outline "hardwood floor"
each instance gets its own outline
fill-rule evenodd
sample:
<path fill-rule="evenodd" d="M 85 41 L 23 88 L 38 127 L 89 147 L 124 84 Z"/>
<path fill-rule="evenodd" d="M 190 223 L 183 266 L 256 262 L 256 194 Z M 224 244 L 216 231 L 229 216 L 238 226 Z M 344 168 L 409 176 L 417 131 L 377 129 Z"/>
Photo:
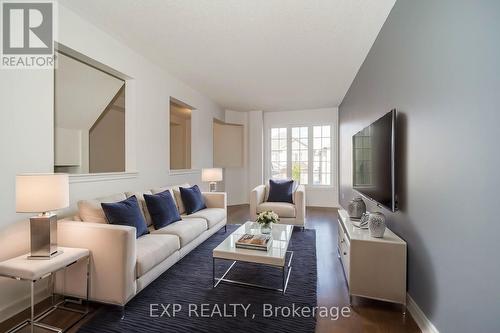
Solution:
<path fill-rule="evenodd" d="M 337 239 L 337 210 L 325 208 L 307 208 L 307 218 L 308 228 L 316 228 L 318 279 L 318 305 L 343 307 L 349 304 L 347 285 L 342 267 L 338 258 L 336 249 Z M 357 298 L 353 298 L 352 315 L 348 318 L 344 318 L 334 321 L 327 318 L 318 320 L 316 332 L 421 332 L 408 311 L 403 315 L 401 306 L 389 303 Z"/>
<path fill-rule="evenodd" d="M 341 308 L 349 303 L 346 283 L 341 264 L 337 256 L 336 244 L 337 240 L 337 210 L 333 208 L 324 208 L 308 207 L 306 212 L 307 218 L 307 228 L 316 229 L 318 281 L 318 306 L 336 307 Z M 349 317 L 340 317 L 336 321 L 329 318 L 318 318 L 316 330 L 317 333 L 353 332 L 421 332 L 408 311 L 403 315 L 400 306 L 387 303 L 356 298 L 354 298 Z M 249 205 L 228 206 L 228 223 L 237 224 L 249 220 Z M 67 312 L 53 314 L 49 319 L 51 324 L 62 327 L 70 325 L 72 320 Z M 29 313 L 25 311 L 0 324 L 0 333 L 5 331 L 27 317 Z M 91 313 L 83 320 L 89 320 L 100 305 L 92 302 Z M 66 331 L 72 333 L 77 332 L 81 321 Z M 46 308 L 50 304 L 47 300 L 39 304 L 38 309 Z"/>
<path fill-rule="evenodd" d="M 343 270 L 337 255 L 336 245 L 337 241 L 337 209 L 331 208 L 308 207 L 306 212 L 307 228 L 316 229 L 317 266 L 318 270 L 318 285 L 317 290 L 318 306 L 337 307 L 341 308 L 349 305 L 347 286 Z M 421 332 L 408 311 L 403 316 L 401 306 L 388 303 L 369 300 L 354 297 L 351 316 L 347 318 L 340 317 L 337 321 L 326 318 L 318 318 L 316 330 L 317 333 L 352 332 Z M 228 206 L 228 216 L 229 223 L 241 223 L 249 219 L 249 205 Z"/>

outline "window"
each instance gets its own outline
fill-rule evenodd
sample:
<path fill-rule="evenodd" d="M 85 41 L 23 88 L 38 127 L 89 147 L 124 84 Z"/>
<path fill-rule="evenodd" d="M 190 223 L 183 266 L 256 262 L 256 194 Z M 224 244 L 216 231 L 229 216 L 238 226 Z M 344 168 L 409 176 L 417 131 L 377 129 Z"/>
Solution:
<path fill-rule="evenodd" d="M 54 172 L 60 172 L 76 174 L 119 172 L 125 172 L 125 120 L 126 110 L 125 99 L 126 81 L 102 69 L 59 51 L 56 55 L 57 59 L 57 66 L 55 70 L 54 109 Z"/>
<path fill-rule="evenodd" d="M 271 178 L 287 178 L 287 148 L 288 144 L 287 139 L 287 128 L 272 128 L 271 131 Z"/>
<path fill-rule="evenodd" d="M 308 184 L 308 145 L 308 127 L 293 127 L 291 131 L 292 131 L 291 141 L 292 149 L 292 178 L 300 183 L 305 185 Z"/>
<path fill-rule="evenodd" d="M 331 167 L 331 126 L 313 126 L 313 185 L 331 185 L 331 176 L 332 172 Z"/>
<path fill-rule="evenodd" d="M 332 143 L 333 139 L 332 132 L 332 125 L 315 125 L 313 126 L 299 126 L 271 128 L 269 144 L 270 150 L 270 177 L 276 179 L 291 178 L 304 185 L 328 186 L 333 184 Z"/>

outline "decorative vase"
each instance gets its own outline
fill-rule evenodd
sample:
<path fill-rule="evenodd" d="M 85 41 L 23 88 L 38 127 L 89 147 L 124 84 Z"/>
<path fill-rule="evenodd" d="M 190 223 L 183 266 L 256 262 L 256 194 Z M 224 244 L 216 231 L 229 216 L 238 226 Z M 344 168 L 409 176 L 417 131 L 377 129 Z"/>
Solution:
<path fill-rule="evenodd" d="M 378 238 L 382 238 L 384 234 L 386 227 L 386 218 L 384 214 L 380 212 L 373 212 L 375 213 L 370 213 L 368 220 L 368 224 L 370 236 L 373 237 Z"/>
<path fill-rule="evenodd" d="M 257 217 L 256 221 L 260 226 L 260 232 L 263 234 L 270 234 L 272 226 L 271 228 L 272 223 L 277 223 L 279 220 L 279 216 L 275 212 L 268 210 L 270 211 L 265 211 L 258 214 Z"/>
<path fill-rule="evenodd" d="M 271 224 L 261 224 L 260 228 L 260 232 L 263 234 L 270 234 L 272 229 Z"/>
<path fill-rule="evenodd" d="M 352 199 L 348 205 L 348 213 L 350 218 L 360 219 L 362 216 L 366 211 L 366 206 L 364 202 L 361 197 L 357 197 L 357 198 Z"/>
<path fill-rule="evenodd" d="M 364 213 L 363 213 L 360 220 L 359 227 L 362 229 L 368 229 L 368 222 L 370 213 L 366 212 Z"/>

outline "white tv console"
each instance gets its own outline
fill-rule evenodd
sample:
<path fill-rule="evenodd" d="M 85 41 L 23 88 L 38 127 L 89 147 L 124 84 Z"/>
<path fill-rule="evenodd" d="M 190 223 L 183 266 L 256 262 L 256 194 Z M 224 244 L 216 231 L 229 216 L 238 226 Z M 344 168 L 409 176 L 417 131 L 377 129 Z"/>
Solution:
<path fill-rule="evenodd" d="M 406 271 L 407 243 L 386 227 L 384 238 L 372 238 L 367 229 L 360 229 L 352 224 L 346 210 L 340 209 L 338 223 L 338 252 L 344 271 L 348 287 L 350 304 L 352 300 L 352 296 L 356 296 L 402 304 L 404 313 L 406 308 Z"/>

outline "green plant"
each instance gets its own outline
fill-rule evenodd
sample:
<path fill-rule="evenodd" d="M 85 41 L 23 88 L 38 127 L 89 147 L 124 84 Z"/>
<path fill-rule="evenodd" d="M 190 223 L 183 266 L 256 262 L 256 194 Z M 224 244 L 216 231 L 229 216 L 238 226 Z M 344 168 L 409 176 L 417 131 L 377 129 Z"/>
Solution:
<path fill-rule="evenodd" d="M 257 217 L 256 222 L 262 225 L 267 226 L 268 226 L 273 223 L 277 223 L 279 221 L 279 217 L 275 212 L 271 211 L 265 211 L 260 213 L 259 213 Z"/>
<path fill-rule="evenodd" d="M 294 163 L 292 166 L 292 179 L 297 180 L 295 181 L 300 181 L 300 176 L 301 172 L 299 163 Z"/>

